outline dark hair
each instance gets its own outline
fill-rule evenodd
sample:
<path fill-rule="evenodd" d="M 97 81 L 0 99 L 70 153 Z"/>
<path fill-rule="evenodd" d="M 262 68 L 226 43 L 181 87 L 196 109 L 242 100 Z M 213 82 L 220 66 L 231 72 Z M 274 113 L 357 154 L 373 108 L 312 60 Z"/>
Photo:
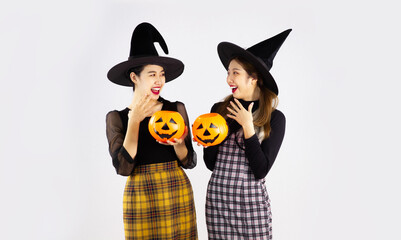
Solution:
<path fill-rule="evenodd" d="M 133 72 L 135 75 L 140 76 L 141 72 L 142 72 L 146 65 L 141 65 L 136 67 L 130 68 L 127 72 L 127 76 L 130 81 L 131 81 L 130 76 L 131 73 Z M 132 83 L 133 88 L 133 92 L 135 89 L 135 85 L 136 84 Z"/>

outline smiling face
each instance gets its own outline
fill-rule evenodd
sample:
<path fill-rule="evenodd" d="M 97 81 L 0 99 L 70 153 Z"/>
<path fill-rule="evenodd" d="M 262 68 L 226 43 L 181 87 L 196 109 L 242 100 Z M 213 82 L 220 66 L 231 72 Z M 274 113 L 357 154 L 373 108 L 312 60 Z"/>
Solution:
<path fill-rule="evenodd" d="M 257 79 L 249 75 L 243 67 L 238 60 L 234 59 L 230 62 L 227 73 L 227 83 L 231 89 L 234 97 L 238 99 L 242 99 L 246 101 L 251 101 L 259 99 L 259 93 L 257 85 Z"/>
<path fill-rule="evenodd" d="M 165 83 L 165 73 L 163 67 L 156 65 L 146 65 L 140 73 L 139 76 L 133 72 L 130 73 L 130 77 L 135 85 L 135 91 L 142 94 L 148 94 L 154 99 L 158 99 L 161 91 Z"/>

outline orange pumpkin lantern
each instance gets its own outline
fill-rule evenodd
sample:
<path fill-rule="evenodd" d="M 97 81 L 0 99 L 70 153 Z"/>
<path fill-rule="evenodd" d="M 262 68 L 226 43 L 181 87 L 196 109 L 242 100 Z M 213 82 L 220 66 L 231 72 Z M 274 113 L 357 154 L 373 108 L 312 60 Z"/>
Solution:
<path fill-rule="evenodd" d="M 149 121 L 148 128 L 151 135 L 157 140 L 165 143 L 169 140 L 173 140 L 175 138 L 181 138 L 185 131 L 185 123 L 183 117 L 179 113 L 175 111 L 170 111 L 162 110 L 154 113 Z"/>
<path fill-rule="evenodd" d="M 228 131 L 228 127 L 226 121 L 220 114 L 216 113 L 210 113 L 204 114 L 199 116 L 194 122 L 192 126 L 192 132 L 194 137 L 198 142 L 204 146 L 213 146 L 221 143 L 227 136 Z"/>

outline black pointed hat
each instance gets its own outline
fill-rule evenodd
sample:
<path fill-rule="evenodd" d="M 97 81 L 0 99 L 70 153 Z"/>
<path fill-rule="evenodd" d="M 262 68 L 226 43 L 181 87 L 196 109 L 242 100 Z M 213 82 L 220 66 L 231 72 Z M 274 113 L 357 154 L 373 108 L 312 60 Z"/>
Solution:
<path fill-rule="evenodd" d="M 247 49 L 238 46 L 232 43 L 226 42 L 221 42 L 218 46 L 218 53 L 221 61 L 226 69 L 228 69 L 229 64 L 232 58 L 239 56 L 243 57 L 249 61 L 258 71 L 263 79 L 263 84 L 277 95 L 278 95 L 278 90 L 276 82 L 272 76 L 269 72 L 273 64 L 273 60 L 281 46 L 289 34 L 293 29 L 289 29 L 279 34 L 261 42 Z"/>
<path fill-rule="evenodd" d="M 150 64 L 159 65 L 164 68 L 166 81 L 167 83 L 181 75 L 184 69 L 184 65 L 180 60 L 168 57 L 159 56 L 155 47 L 154 42 L 158 42 L 166 55 L 168 52 L 168 48 L 162 36 L 154 26 L 145 22 L 140 24 L 134 29 L 131 40 L 131 47 L 128 60 L 120 63 L 110 69 L 107 75 L 108 79 L 114 83 L 125 86 L 134 86 L 130 79 L 128 70 L 138 66 Z"/>

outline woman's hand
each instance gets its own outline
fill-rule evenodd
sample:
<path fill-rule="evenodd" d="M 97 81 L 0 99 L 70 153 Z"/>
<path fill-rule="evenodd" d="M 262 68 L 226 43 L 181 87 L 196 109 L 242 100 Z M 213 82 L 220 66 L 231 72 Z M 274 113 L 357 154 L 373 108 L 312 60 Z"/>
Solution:
<path fill-rule="evenodd" d="M 129 120 L 132 120 L 136 122 L 141 122 L 144 118 L 153 114 L 157 109 L 157 101 L 155 101 L 151 98 L 149 94 L 145 94 L 145 96 L 141 98 L 138 102 L 134 103 L 131 105 L 132 107 L 128 114 Z"/>
<path fill-rule="evenodd" d="M 237 121 L 242 127 L 244 131 L 244 138 L 248 138 L 255 134 L 255 132 L 253 122 L 252 108 L 254 104 L 253 101 L 249 106 L 247 111 L 238 100 L 234 98 L 235 103 L 231 101 L 230 102 L 232 108 L 228 107 L 227 106 L 228 111 L 232 114 L 227 114 L 228 117 L 233 119 Z"/>
<path fill-rule="evenodd" d="M 232 114 L 227 114 L 227 116 L 235 120 L 242 126 L 252 125 L 253 127 L 253 121 L 252 108 L 254 104 L 253 101 L 249 106 L 247 111 L 238 100 L 234 98 L 235 103 L 231 101 L 230 102 L 232 108 L 228 107 L 227 106 L 228 111 Z"/>
<path fill-rule="evenodd" d="M 173 146 L 177 156 L 180 161 L 185 165 L 188 160 L 186 157 L 188 153 L 188 150 L 185 144 L 184 140 L 188 133 L 188 129 L 186 125 L 184 133 L 180 138 L 174 138 L 173 141 L 168 140 L 166 143 L 158 141 L 157 142 L 164 145 L 168 145 Z"/>
<path fill-rule="evenodd" d="M 206 148 L 209 146 L 205 146 L 198 142 L 196 138 L 194 136 L 192 140 L 194 140 L 192 141 L 197 143 L 197 146 L 204 146 L 202 147 Z"/>
<path fill-rule="evenodd" d="M 171 141 L 172 140 L 169 140 L 165 143 L 160 141 L 156 141 L 159 143 L 164 145 L 168 145 L 177 146 L 177 145 L 184 144 L 184 140 L 188 133 L 188 129 L 186 125 L 185 128 L 183 135 L 179 138 L 175 138 Z"/>

